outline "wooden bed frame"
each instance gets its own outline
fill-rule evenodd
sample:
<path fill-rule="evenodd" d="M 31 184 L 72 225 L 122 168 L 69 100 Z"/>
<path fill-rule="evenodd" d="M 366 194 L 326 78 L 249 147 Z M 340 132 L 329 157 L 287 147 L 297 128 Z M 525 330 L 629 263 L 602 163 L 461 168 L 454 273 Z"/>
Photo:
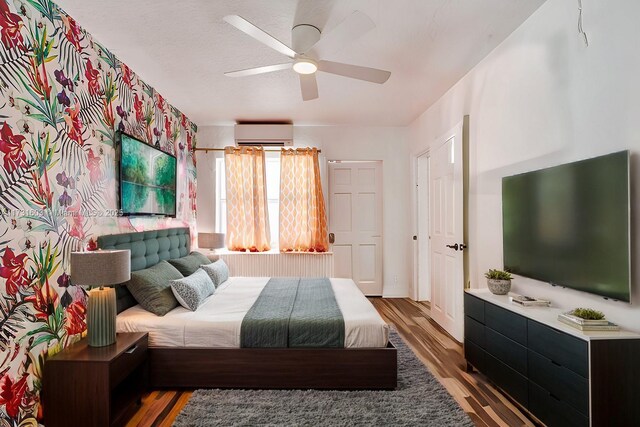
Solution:
<path fill-rule="evenodd" d="M 149 382 L 151 387 L 160 388 L 246 388 L 279 389 L 394 389 L 397 385 L 397 349 L 389 342 L 385 348 L 184 348 L 149 347 Z M 177 258 L 189 253 L 190 240 L 188 227 L 162 230 L 103 236 L 98 237 L 98 246 L 102 249 L 130 249 L 132 254 L 132 271 L 150 267 L 163 259 Z M 150 248 L 155 248 L 157 252 L 150 252 Z"/>
<path fill-rule="evenodd" d="M 149 385 L 156 388 L 249 388 L 272 389 L 394 389 L 397 385 L 397 351 L 389 342 L 386 348 L 366 348 L 343 349 L 325 348 L 309 349 L 287 348 L 280 349 L 268 348 L 263 349 L 257 348 L 222 349 L 210 348 L 149 348 Z"/>

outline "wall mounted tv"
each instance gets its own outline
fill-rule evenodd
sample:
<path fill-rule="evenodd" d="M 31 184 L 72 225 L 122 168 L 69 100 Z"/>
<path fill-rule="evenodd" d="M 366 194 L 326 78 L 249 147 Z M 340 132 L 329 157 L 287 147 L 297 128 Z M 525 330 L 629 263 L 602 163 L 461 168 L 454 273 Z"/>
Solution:
<path fill-rule="evenodd" d="M 175 157 L 124 133 L 118 133 L 120 152 L 120 205 L 123 215 L 153 215 L 176 216 L 176 167 L 177 163 Z"/>
<path fill-rule="evenodd" d="M 558 285 L 600 295 L 615 300 L 630 302 L 630 204 L 629 151 L 623 151 L 603 156 L 503 178 L 502 183 L 503 233 L 504 267 L 513 273 Z"/>

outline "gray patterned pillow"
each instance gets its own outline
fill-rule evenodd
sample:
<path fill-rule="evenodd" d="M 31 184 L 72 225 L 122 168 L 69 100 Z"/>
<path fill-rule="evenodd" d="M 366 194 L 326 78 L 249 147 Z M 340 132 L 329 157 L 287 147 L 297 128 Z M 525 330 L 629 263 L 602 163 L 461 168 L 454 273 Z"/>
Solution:
<path fill-rule="evenodd" d="M 208 274 L 203 269 L 199 269 L 194 273 L 186 278 L 171 281 L 171 289 L 178 302 L 184 307 L 192 311 L 196 310 L 208 296 L 212 295 L 215 291 L 215 286 Z"/>
<path fill-rule="evenodd" d="M 222 259 L 218 259 L 218 260 L 210 264 L 200 266 L 209 276 L 213 282 L 215 284 L 216 288 L 226 281 L 229 277 L 229 270 L 227 264 Z"/>

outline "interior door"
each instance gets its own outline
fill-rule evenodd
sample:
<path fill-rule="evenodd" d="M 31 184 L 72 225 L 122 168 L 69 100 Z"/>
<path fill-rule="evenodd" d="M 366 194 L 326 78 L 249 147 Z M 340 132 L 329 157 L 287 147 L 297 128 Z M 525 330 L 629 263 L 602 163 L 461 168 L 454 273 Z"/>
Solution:
<path fill-rule="evenodd" d="M 334 272 L 337 277 L 352 278 L 364 295 L 379 296 L 383 293 L 382 271 L 382 161 L 342 161 L 329 163 L 329 232 L 333 234 Z"/>
<path fill-rule="evenodd" d="M 430 170 L 430 197 L 431 213 L 430 217 L 431 237 L 431 314 L 433 319 L 458 341 L 463 341 L 463 294 L 464 290 L 463 231 L 463 164 L 462 141 L 462 123 L 439 139 L 431 155 Z"/>
<path fill-rule="evenodd" d="M 417 214 L 417 253 L 416 257 L 417 279 L 417 294 L 416 296 L 418 301 L 431 301 L 430 253 L 429 206 L 429 164 L 430 158 L 428 153 L 417 157 L 416 162 L 416 186 Z"/>

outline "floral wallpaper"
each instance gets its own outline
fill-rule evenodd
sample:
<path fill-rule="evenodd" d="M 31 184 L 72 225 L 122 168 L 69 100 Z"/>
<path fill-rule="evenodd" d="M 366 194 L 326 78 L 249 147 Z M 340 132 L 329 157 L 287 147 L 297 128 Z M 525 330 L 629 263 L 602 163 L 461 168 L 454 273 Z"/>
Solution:
<path fill-rule="evenodd" d="M 49 0 L 0 0 L 0 426 L 35 426 L 42 416 L 39 399 L 44 358 L 77 340 L 85 330 L 86 295 L 83 289 L 71 283 L 69 275 L 69 253 L 81 247 L 94 247 L 97 235 L 194 224 L 196 172 L 192 149 L 195 144 L 196 126 L 83 29 L 77 22 Z M 178 194 L 176 218 L 131 218 L 119 216 L 116 169 L 115 134 L 119 129 L 178 157 Z"/>

